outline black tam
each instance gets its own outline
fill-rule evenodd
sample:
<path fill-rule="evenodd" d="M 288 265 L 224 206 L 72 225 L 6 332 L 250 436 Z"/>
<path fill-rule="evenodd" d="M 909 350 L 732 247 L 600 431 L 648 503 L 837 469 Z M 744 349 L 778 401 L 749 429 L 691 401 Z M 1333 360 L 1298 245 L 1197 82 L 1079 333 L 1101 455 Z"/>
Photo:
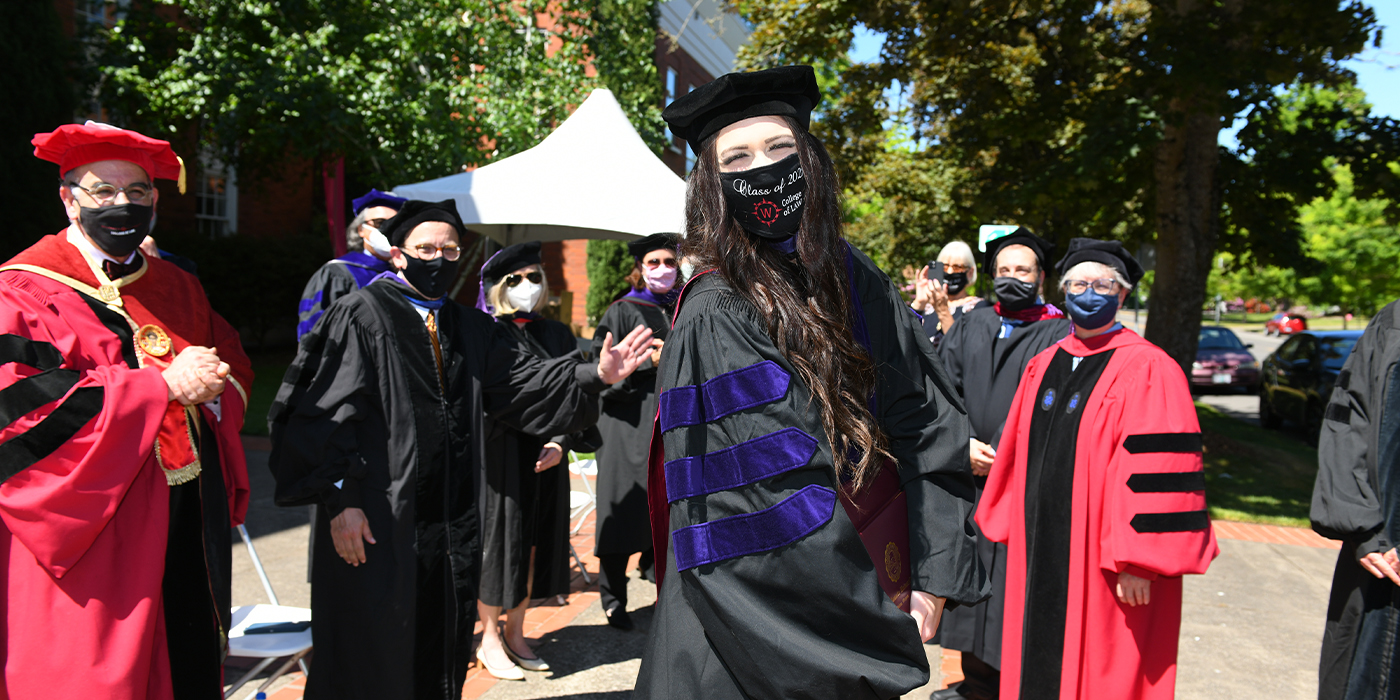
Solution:
<path fill-rule="evenodd" d="M 666 249 L 677 252 L 681 239 L 679 235 L 672 233 L 656 233 L 631 241 L 627 245 L 628 251 L 634 259 L 640 260 L 653 250 Z"/>
<path fill-rule="evenodd" d="M 1023 245 L 1029 247 L 1035 254 L 1042 270 L 1047 268 L 1056 248 L 1055 244 L 1040 237 L 1025 227 L 1019 227 L 1007 235 L 987 242 L 984 260 L 984 272 L 987 277 L 996 278 L 997 254 L 1004 248 L 1010 245 Z"/>
<path fill-rule="evenodd" d="M 706 139 L 728 125 L 756 116 L 787 116 L 795 118 L 805 130 L 809 127 L 811 111 L 822 100 L 812 66 L 801 65 L 782 67 L 747 73 L 731 73 L 698 87 L 671 103 L 663 112 L 663 117 L 674 134 L 686 140 L 697 154 Z"/>
<path fill-rule="evenodd" d="M 455 202 L 451 199 L 438 202 L 429 202 L 418 200 L 409 200 L 400 208 L 398 213 L 384 224 L 382 231 L 394 246 L 402 246 L 407 237 L 417 225 L 428 222 L 442 222 L 452 225 L 456 230 L 460 239 L 465 238 L 465 228 L 458 214 Z"/>
<path fill-rule="evenodd" d="M 536 265 L 541 264 L 541 242 L 535 241 L 512 245 L 504 248 L 489 259 L 481 269 L 481 278 L 489 286 L 514 271 L 530 265 Z"/>
<path fill-rule="evenodd" d="M 1069 269 L 1082 262 L 1097 262 L 1115 269 L 1127 279 L 1130 285 L 1136 286 L 1144 274 L 1144 270 L 1135 258 L 1127 252 L 1121 242 L 1100 240 L 1088 238 L 1072 238 L 1065 257 L 1058 262 L 1055 269 L 1058 275 L 1062 277 Z"/>

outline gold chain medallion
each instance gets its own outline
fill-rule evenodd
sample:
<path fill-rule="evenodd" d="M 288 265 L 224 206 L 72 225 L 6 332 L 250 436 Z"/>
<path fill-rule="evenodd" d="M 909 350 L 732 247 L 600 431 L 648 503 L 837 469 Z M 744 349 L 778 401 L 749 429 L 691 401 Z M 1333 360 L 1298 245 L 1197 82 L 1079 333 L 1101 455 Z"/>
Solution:
<path fill-rule="evenodd" d="M 138 329 L 136 336 L 136 343 L 144 353 L 152 357 L 162 357 L 168 354 L 172 348 L 171 338 L 160 328 L 152 324 L 147 324 Z"/>
<path fill-rule="evenodd" d="M 898 580 L 901 569 L 901 558 L 899 550 L 894 542 L 889 542 L 885 549 L 885 572 L 889 577 L 892 582 Z"/>

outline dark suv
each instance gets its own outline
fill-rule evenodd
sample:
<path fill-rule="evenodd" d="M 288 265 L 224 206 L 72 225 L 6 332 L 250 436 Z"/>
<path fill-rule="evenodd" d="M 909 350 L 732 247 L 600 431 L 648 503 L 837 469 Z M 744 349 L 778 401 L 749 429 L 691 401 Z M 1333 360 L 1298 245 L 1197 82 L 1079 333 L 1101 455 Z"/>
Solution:
<path fill-rule="evenodd" d="M 1261 381 L 1259 393 L 1259 414 L 1261 424 L 1267 428 L 1278 428 L 1285 420 L 1303 428 L 1307 439 L 1315 440 L 1320 430 L 1324 411 L 1336 380 L 1357 339 L 1362 335 L 1362 330 L 1350 331 L 1304 331 L 1296 334 L 1265 359 L 1261 366 Z"/>

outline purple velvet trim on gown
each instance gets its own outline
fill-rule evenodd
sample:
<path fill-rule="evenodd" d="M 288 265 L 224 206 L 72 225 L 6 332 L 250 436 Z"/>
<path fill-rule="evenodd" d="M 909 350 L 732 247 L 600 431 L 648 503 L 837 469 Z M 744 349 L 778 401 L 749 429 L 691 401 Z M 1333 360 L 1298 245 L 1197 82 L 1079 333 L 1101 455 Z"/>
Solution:
<path fill-rule="evenodd" d="M 790 382 L 790 375 L 774 362 L 770 360 L 716 376 L 698 387 L 693 385 L 672 388 L 660 396 L 660 419 L 663 432 L 679 427 L 714 421 L 736 412 L 776 401 L 786 395 Z"/>
<path fill-rule="evenodd" d="M 782 430 L 729 447 L 702 455 L 682 458 L 665 463 L 667 498 L 673 503 L 680 499 L 713 493 L 751 484 L 806 465 L 815 453 L 818 445 L 817 440 L 796 427 L 789 427 Z"/>
<path fill-rule="evenodd" d="M 793 543 L 826 524 L 832 518 L 837 494 L 829 488 L 813 484 L 802 488 L 790 497 L 767 509 L 681 528 L 673 531 L 673 543 L 678 572 L 696 567 L 738 557 L 770 551 Z"/>

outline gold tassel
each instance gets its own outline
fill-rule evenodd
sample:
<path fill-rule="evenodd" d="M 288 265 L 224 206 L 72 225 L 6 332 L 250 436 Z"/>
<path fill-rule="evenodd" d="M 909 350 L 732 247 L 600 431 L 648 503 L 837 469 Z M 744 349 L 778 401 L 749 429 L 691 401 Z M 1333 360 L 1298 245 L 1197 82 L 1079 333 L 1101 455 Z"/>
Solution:
<path fill-rule="evenodd" d="M 186 168 L 183 159 L 176 154 L 176 158 L 180 166 L 180 170 L 177 182 L 178 191 L 181 195 L 185 194 L 187 181 L 186 174 Z"/>
<path fill-rule="evenodd" d="M 174 470 L 164 470 L 168 485 L 175 486 L 183 484 L 193 480 L 199 476 L 202 470 L 200 461 L 197 460 L 186 467 Z"/>

